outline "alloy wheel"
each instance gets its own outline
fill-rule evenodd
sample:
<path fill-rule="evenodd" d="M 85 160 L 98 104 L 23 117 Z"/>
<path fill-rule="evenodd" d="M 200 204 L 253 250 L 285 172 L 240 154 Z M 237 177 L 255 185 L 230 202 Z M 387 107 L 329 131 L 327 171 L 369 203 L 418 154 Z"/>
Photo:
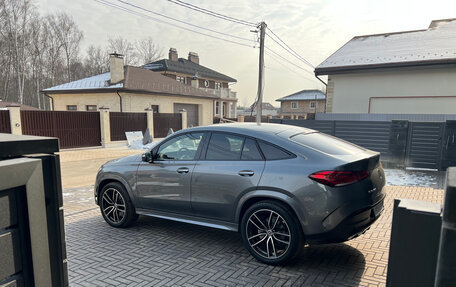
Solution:
<path fill-rule="evenodd" d="M 246 225 L 246 233 L 248 242 L 251 248 L 259 255 L 268 259 L 275 259 L 279 258 L 285 254 L 290 246 L 291 240 L 291 234 L 290 229 L 285 219 L 281 215 L 274 211 L 269 209 L 260 209 L 251 214 Z"/>
<path fill-rule="evenodd" d="M 117 189 L 113 188 L 107 188 L 104 192 L 102 196 L 102 202 L 101 204 L 103 213 L 109 221 L 114 224 L 118 224 L 122 222 L 126 215 L 126 211 L 125 200 L 121 193 Z"/>

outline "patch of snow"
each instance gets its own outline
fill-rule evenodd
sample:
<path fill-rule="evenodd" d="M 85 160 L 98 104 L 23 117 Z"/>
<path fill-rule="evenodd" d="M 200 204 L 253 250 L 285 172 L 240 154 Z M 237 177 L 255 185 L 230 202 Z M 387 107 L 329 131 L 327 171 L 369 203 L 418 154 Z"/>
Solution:
<path fill-rule="evenodd" d="M 439 188 L 439 180 L 440 173 L 436 171 L 421 171 L 413 170 L 391 169 L 385 169 L 386 185 L 395 186 L 407 186 L 428 187 Z"/>

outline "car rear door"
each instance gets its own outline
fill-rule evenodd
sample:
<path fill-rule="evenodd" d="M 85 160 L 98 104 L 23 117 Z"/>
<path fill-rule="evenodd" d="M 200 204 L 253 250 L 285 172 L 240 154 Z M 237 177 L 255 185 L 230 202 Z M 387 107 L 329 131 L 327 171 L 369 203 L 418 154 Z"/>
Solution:
<path fill-rule="evenodd" d="M 256 189 L 261 178 L 265 166 L 265 162 L 255 140 L 251 138 L 233 134 L 225 133 L 213 132 L 204 149 L 203 148 L 201 159 L 195 167 L 193 171 L 191 193 L 191 201 L 192 209 L 195 215 L 207 218 L 231 222 L 234 222 L 235 212 L 239 198 L 247 192 Z"/>

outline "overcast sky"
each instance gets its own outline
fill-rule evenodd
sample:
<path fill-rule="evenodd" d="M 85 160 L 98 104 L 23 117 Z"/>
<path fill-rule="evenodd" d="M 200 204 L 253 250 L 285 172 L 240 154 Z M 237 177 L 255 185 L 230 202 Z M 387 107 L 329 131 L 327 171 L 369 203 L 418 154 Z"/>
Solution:
<path fill-rule="evenodd" d="M 234 17 L 253 22 L 263 21 L 293 49 L 316 66 L 320 63 L 354 36 L 390 32 L 423 29 L 427 28 L 432 19 L 456 18 L 456 1 L 452 0 L 417 1 L 413 0 L 301 0 L 274 0 L 260 1 L 238 0 L 182 0 L 198 6 Z M 150 35 L 163 49 L 163 54 L 166 58 L 170 47 L 176 48 L 180 57 L 187 57 L 189 51 L 198 52 L 200 59 L 200 64 L 232 77 L 239 81 L 231 88 L 238 92 L 239 105 L 250 105 L 256 97 L 258 76 L 258 48 L 245 47 L 200 35 L 100 4 L 92 0 L 36 0 L 42 15 L 50 12 L 63 11 L 72 15 L 75 21 L 84 34 L 82 45 L 82 55 L 90 44 L 106 46 L 108 36 L 122 36 L 133 41 Z M 266 37 L 266 46 L 308 71 L 304 71 L 278 58 L 265 55 L 265 78 L 264 101 L 279 106 L 275 100 L 303 89 L 320 89 L 324 86 L 312 76 L 313 70 L 289 54 Z M 250 32 L 251 28 L 222 20 L 181 7 L 166 0 L 123 0 L 147 9 L 215 30 L 245 38 L 256 39 L 255 34 Z M 120 4 L 116 0 L 105 0 Z M 164 18 L 148 14 L 159 19 Z"/>

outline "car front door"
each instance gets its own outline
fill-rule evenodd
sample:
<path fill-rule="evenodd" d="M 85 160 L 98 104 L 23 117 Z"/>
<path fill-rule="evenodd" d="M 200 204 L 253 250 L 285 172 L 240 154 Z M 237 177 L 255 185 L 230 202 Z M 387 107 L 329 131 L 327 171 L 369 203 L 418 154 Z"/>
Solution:
<path fill-rule="evenodd" d="M 247 192 L 256 189 L 264 169 L 265 163 L 255 140 L 237 135 L 225 133 L 212 133 L 205 150 L 205 154 L 201 156 L 201 159 L 195 167 L 192 177 L 192 189 L 191 196 L 192 208 L 195 215 L 207 218 L 230 222 L 234 222 L 235 212 L 239 198 Z"/>
<path fill-rule="evenodd" d="M 170 139 L 158 146 L 152 163 L 142 162 L 138 168 L 137 177 L 137 187 L 138 207 L 147 209 L 164 211 L 174 213 L 187 214 L 191 214 L 190 193 L 190 188 L 192 173 L 201 150 L 204 133 L 187 133 Z"/>

